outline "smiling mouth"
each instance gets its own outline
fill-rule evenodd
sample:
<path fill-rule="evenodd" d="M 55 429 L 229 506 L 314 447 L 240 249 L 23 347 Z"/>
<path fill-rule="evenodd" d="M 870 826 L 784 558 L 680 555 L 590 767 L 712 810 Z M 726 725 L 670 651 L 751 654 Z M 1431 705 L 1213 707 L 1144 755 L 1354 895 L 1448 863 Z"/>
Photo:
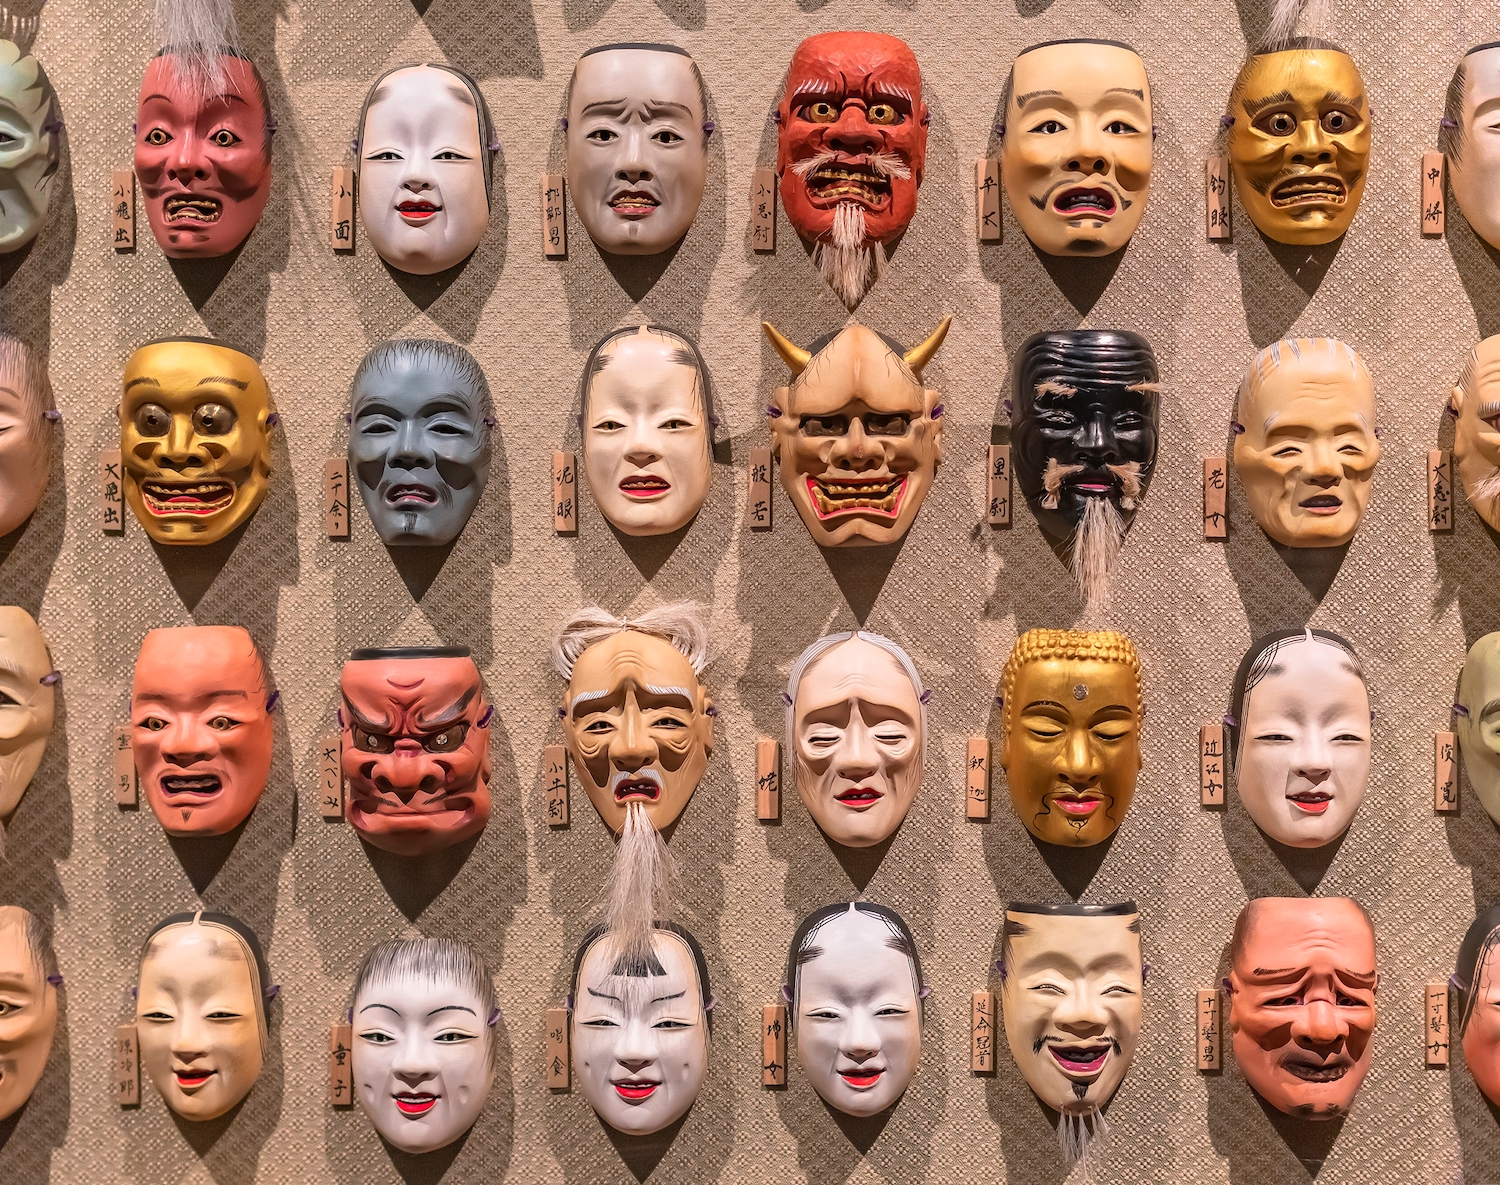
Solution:
<path fill-rule="evenodd" d="M 189 195 L 180 195 L 166 198 L 164 202 L 164 212 L 167 223 L 192 222 L 207 224 L 217 223 L 222 213 L 222 204 L 219 200 L 203 196 Z"/>
<path fill-rule="evenodd" d="M 872 787 L 857 787 L 835 795 L 835 800 L 849 809 L 860 811 L 868 809 L 877 803 L 883 796 L 880 792 Z"/>
<path fill-rule="evenodd" d="M 618 1095 L 627 1102 L 642 1102 L 649 1098 L 661 1083 L 644 1080 L 631 1080 L 612 1083 Z"/>
<path fill-rule="evenodd" d="M 653 475 L 638 475 L 624 478 L 619 483 L 618 488 L 625 496 L 644 501 L 663 495 L 671 490 L 671 484 L 664 479 Z"/>
<path fill-rule="evenodd" d="M 424 486 L 409 484 L 404 484 L 391 487 L 384 498 L 389 505 L 398 506 L 404 503 L 419 503 L 425 505 L 435 505 L 438 499 L 435 492 Z"/>
<path fill-rule="evenodd" d="M 814 509 L 821 520 L 848 514 L 875 514 L 897 518 L 908 478 L 903 476 L 881 480 L 820 480 L 808 475 L 806 482 Z"/>
<path fill-rule="evenodd" d="M 840 1077 L 851 1087 L 858 1090 L 865 1090 L 874 1086 L 885 1071 L 881 1070 L 860 1070 L 840 1073 Z"/>
<path fill-rule="evenodd" d="M 1333 795 L 1323 791 L 1305 791 L 1286 796 L 1287 801 L 1306 813 L 1315 815 L 1325 813 L 1333 799 Z"/>
<path fill-rule="evenodd" d="M 1343 502 L 1338 496 L 1331 494 L 1321 494 L 1309 498 L 1299 503 L 1300 507 L 1315 515 L 1330 516 L 1339 512 L 1343 506 Z"/>
<path fill-rule="evenodd" d="M 890 179 L 885 175 L 861 164 L 841 162 L 830 164 L 811 173 L 806 180 L 809 196 L 815 203 L 831 206 L 843 201 L 856 201 L 873 211 L 883 210 L 891 201 Z"/>
<path fill-rule="evenodd" d="M 615 802 L 620 803 L 636 800 L 654 802 L 659 798 L 660 788 L 655 781 L 645 778 L 635 778 L 622 781 L 615 786 L 614 791 Z"/>
<path fill-rule="evenodd" d="M 163 793 L 170 797 L 185 795 L 211 797 L 218 794 L 223 787 L 219 776 L 211 774 L 203 775 L 162 775 L 159 780 Z"/>
<path fill-rule="evenodd" d="M 1101 1072 L 1112 1049 L 1112 1043 L 1106 1042 L 1084 1044 L 1048 1044 L 1047 1050 L 1062 1072 L 1067 1075 L 1081 1078 L 1097 1076 Z"/>
<path fill-rule="evenodd" d="M 1329 1064 L 1311 1064 L 1293 1060 L 1284 1060 L 1281 1065 L 1288 1073 L 1304 1081 L 1314 1083 L 1330 1083 L 1339 1081 L 1348 1073 L 1350 1066 L 1344 1062 L 1340 1061 Z"/>
<path fill-rule="evenodd" d="M 236 489 L 234 482 L 219 480 L 188 482 L 149 480 L 141 483 L 144 504 L 149 513 L 156 517 L 189 516 L 208 516 L 227 509 L 234 500 Z"/>
<path fill-rule="evenodd" d="M 660 206 L 660 201 L 649 193 L 638 190 L 625 190 L 613 196 L 609 201 L 609 206 L 614 212 L 627 219 L 636 220 L 648 217 Z"/>
<path fill-rule="evenodd" d="M 400 1093 L 392 1096 L 396 1105 L 402 1114 L 410 1116 L 420 1116 L 425 1114 L 435 1106 L 438 1096 L 428 1093 Z"/>
<path fill-rule="evenodd" d="M 1098 187 L 1073 187 L 1065 190 L 1057 196 L 1053 203 L 1053 211 L 1068 218 L 1101 220 L 1110 218 L 1118 211 L 1114 196 L 1109 190 Z"/>
<path fill-rule="evenodd" d="M 191 1070 L 174 1070 L 174 1077 L 180 1088 L 184 1090 L 196 1090 L 205 1084 L 216 1072 L 215 1070 L 193 1069 Z"/>
<path fill-rule="evenodd" d="M 1268 196 L 1273 207 L 1281 208 L 1322 204 L 1342 206 L 1347 201 L 1348 191 L 1342 178 L 1335 174 L 1317 173 L 1305 173 L 1289 177 L 1272 185 Z"/>
<path fill-rule="evenodd" d="M 398 203 L 395 207 L 399 215 L 410 224 L 419 225 L 431 219 L 444 208 L 426 200 L 409 200 Z"/>

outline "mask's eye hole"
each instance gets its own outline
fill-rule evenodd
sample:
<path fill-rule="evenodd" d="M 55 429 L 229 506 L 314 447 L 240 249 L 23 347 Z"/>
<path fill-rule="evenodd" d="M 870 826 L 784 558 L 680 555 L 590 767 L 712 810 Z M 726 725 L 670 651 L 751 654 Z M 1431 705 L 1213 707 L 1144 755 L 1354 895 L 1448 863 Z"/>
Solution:
<path fill-rule="evenodd" d="M 227 405 L 216 403 L 206 403 L 198 406 L 193 413 L 193 426 L 196 432 L 203 435 L 225 435 L 234 427 L 237 417 L 233 409 Z"/>
<path fill-rule="evenodd" d="M 802 416 L 799 427 L 803 435 L 811 437 L 834 437 L 847 435 L 849 423 L 847 416 Z"/>
<path fill-rule="evenodd" d="M 460 722 L 437 734 L 428 737 L 423 741 L 423 746 L 428 752 L 439 753 L 451 753 L 462 747 L 468 726 L 466 722 Z"/>
<path fill-rule="evenodd" d="M 172 137 L 163 128 L 157 127 L 149 130 L 144 137 L 144 141 L 148 144 L 155 146 L 162 146 L 171 141 Z"/>
<path fill-rule="evenodd" d="M 167 435 L 171 422 L 171 415 L 164 407 L 153 403 L 147 403 L 140 406 L 136 411 L 134 418 L 135 427 L 142 436 L 153 437 L 161 437 Z"/>
<path fill-rule="evenodd" d="M 884 414 L 871 412 L 864 417 L 865 430 L 869 435 L 891 437 L 904 437 L 908 432 L 911 418 L 901 413 Z"/>
<path fill-rule="evenodd" d="M 242 142 L 242 138 L 227 128 L 220 128 L 209 137 L 211 143 L 221 148 L 229 148 Z"/>
<path fill-rule="evenodd" d="M 1279 137 L 1291 136 L 1296 130 L 1298 122 L 1291 113 L 1284 111 L 1278 111 L 1270 114 L 1257 121 L 1255 126 L 1267 134 Z"/>
<path fill-rule="evenodd" d="M 351 729 L 355 748 L 361 751 L 384 754 L 394 752 L 394 738 L 387 735 L 368 732 L 356 726 Z"/>
<path fill-rule="evenodd" d="M 1356 119 L 1347 112 L 1340 110 L 1331 110 L 1323 114 L 1320 122 L 1323 129 L 1331 134 L 1342 134 L 1352 130 L 1356 123 Z"/>
<path fill-rule="evenodd" d="M 871 104 L 867 111 L 867 121 L 872 124 L 887 126 L 901 123 L 901 114 L 893 105 L 886 103 Z"/>
<path fill-rule="evenodd" d="M 830 101 L 816 101 L 803 107 L 800 113 L 802 118 L 808 121 L 816 123 L 834 123 L 839 119 L 841 112 L 840 106 Z"/>

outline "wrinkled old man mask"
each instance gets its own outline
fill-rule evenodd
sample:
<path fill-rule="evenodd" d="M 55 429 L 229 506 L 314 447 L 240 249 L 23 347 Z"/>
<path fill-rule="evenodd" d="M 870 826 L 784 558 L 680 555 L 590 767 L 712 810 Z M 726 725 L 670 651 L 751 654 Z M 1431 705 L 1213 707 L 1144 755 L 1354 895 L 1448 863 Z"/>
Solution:
<path fill-rule="evenodd" d="M 56 1028 L 58 1009 L 56 986 L 48 974 L 49 954 L 39 922 L 30 912 L 15 905 L 0 906 L 0 1121 L 7 1119 L 28 1102 L 48 1063 Z"/>
<path fill-rule="evenodd" d="M 1500 530 L 1500 334 L 1484 339 L 1474 348 L 1450 397 L 1450 407 L 1456 418 L 1454 445 L 1455 462 L 1467 499 L 1476 512 L 1490 527 Z"/>
<path fill-rule="evenodd" d="M 0 142 L 0 253 L 14 252 L 35 239 L 45 221 L 60 160 L 62 123 L 56 94 L 40 63 L 11 40 L 0 40 L 0 135 L 5 136 Z"/>
<path fill-rule="evenodd" d="M 1455 973 L 1450 982 L 1456 996 L 1457 1035 L 1462 1045 L 1466 1066 L 1480 1090 L 1492 1103 L 1500 1099 L 1500 906 L 1493 906 L 1480 913 L 1467 932 L 1459 949 Z"/>
<path fill-rule="evenodd" d="M 1500 631 L 1483 635 L 1468 650 L 1461 672 L 1455 728 L 1464 766 L 1470 783 L 1489 816 L 1500 824 Z"/>
<path fill-rule="evenodd" d="M 1455 200 L 1474 232 L 1489 245 L 1500 247 L 1500 157 L 1500 41 L 1474 47 L 1461 59 L 1450 87 L 1439 143 L 1447 158 L 1449 183 Z"/>
<path fill-rule="evenodd" d="M 18 529 L 35 512 L 50 478 L 53 450 L 54 420 L 58 417 L 46 365 L 40 356 L 15 337 L 0 332 L 0 537 Z M 4 111 L 0 110 L 0 127 Z"/>
<path fill-rule="evenodd" d="M 0 607 L 0 820 L 10 818 L 40 765 L 54 722 L 56 678 L 47 644 L 35 620 L 24 610 L 14 605 Z M 0 825 L 0 841 L 5 831 Z"/>

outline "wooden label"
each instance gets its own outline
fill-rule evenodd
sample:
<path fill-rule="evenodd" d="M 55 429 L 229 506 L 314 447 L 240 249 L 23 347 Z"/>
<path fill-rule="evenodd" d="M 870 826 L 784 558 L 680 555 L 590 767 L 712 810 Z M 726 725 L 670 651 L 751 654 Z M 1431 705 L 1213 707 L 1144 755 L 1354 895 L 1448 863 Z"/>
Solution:
<path fill-rule="evenodd" d="M 1203 534 L 1205 539 L 1223 539 L 1227 537 L 1227 459 L 1223 456 L 1204 457 L 1203 478 Z"/>
<path fill-rule="evenodd" d="M 772 461 L 770 447 L 749 449 L 749 484 L 747 504 L 747 523 L 753 530 L 770 530 L 772 525 Z"/>
<path fill-rule="evenodd" d="M 100 529 L 106 534 L 122 534 L 124 529 L 124 502 L 121 452 L 117 449 L 100 450 L 99 459 L 100 487 Z"/>
<path fill-rule="evenodd" d="M 138 803 L 138 782 L 132 747 L 132 729 L 129 724 L 114 729 L 112 745 L 112 778 L 114 798 L 118 807 L 135 807 Z"/>
<path fill-rule="evenodd" d="M 1448 731 L 1440 731 L 1435 734 L 1434 745 L 1434 810 L 1440 813 L 1453 813 L 1459 810 L 1459 792 L 1455 740 L 1455 733 Z"/>
<path fill-rule="evenodd" d="M 1446 1067 L 1449 1063 L 1450 1042 L 1449 1031 L 1448 987 L 1446 982 L 1429 982 L 1425 988 L 1424 1037 L 1427 1067 Z"/>
<path fill-rule="evenodd" d="M 1445 192 L 1444 179 L 1445 159 L 1443 153 L 1434 151 L 1423 154 L 1421 180 L 1421 234 L 1431 236 L 1441 236 L 1445 229 Z"/>
<path fill-rule="evenodd" d="M 320 815 L 326 819 L 342 819 L 344 815 L 344 783 L 341 761 L 341 733 L 331 732 L 320 736 L 318 750 L 318 802 Z"/>
<path fill-rule="evenodd" d="M 545 1013 L 546 1073 L 547 1088 L 554 1090 L 570 1090 L 571 1072 L 569 1046 L 569 1011 L 565 1008 L 548 1008 Z"/>
<path fill-rule="evenodd" d="M 116 1026 L 112 1052 L 112 1067 L 117 1105 L 123 1107 L 140 1105 L 139 1055 L 136 1025 L 132 1023 Z"/>
<path fill-rule="evenodd" d="M 1200 804 L 1204 806 L 1222 806 L 1225 802 L 1225 726 L 1221 723 L 1203 725 L 1200 730 Z"/>
<path fill-rule="evenodd" d="M 564 176 L 560 174 L 545 174 L 541 180 L 542 223 L 544 255 L 549 258 L 564 258 L 567 254 L 565 188 Z"/>
<path fill-rule="evenodd" d="M 1430 449 L 1427 456 L 1427 499 L 1429 531 L 1435 532 L 1451 530 L 1453 525 L 1453 496 L 1451 458 L 1448 449 Z"/>
<path fill-rule="evenodd" d="M 977 820 L 988 820 L 990 816 L 990 783 L 991 749 L 988 737 L 970 737 L 967 744 L 966 767 L 966 818 Z"/>
<path fill-rule="evenodd" d="M 970 1069 L 972 1073 L 983 1074 L 993 1073 L 996 1069 L 995 1056 L 996 1047 L 995 1038 L 996 1009 L 995 1004 L 995 993 L 989 990 L 977 990 L 972 993 L 971 1008 L 971 1046 Z"/>
<path fill-rule="evenodd" d="M 577 530 L 577 507 L 576 503 L 577 471 L 575 453 L 555 450 L 553 454 L 552 477 L 554 521 L 554 532 L 561 534 L 572 533 Z"/>
<path fill-rule="evenodd" d="M 1228 240 L 1231 236 L 1231 204 L 1229 186 L 1229 168 L 1227 157 L 1215 155 L 1208 158 L 1205 163 L 1206 207 L 1206 231 L 1208 240 Z"/>
<path fill-rule="evenodd" d="M 988 445 L 987 468 L 986 521 L 991 526 L 1008 526 L 1011 522 L 1012 490 L 1011 445 Z"/>
<path fill-rule="evenodd" d="M 355 174 L 353 168 L 341 167 L 333 169 L 331 184 L 330 231 L 330 244 L 332 249 L 348 251 L 354 249 Z"/>
<path fill-rule="evenodd" d="M 1196 1045 L 1196 1068 L 1201 1071 L 1219 1071 L 1222 1067 L 1222 1033 L 1220 1020 L 1221 998 L 1218 989 L 1200 989 L 1197 994 Z"/>
<path fill-rule="evenodd" d="M 750 236 L 752 248 L 755 252 L 773 253 L 775 249 L 777 214 L 777 178 L 774 169 L 758 168 L 753 170 L 750 197 Z"/>
<path fill-rule="evenodd" d="M 547 824 L 552 827 L 568 827 L 570 820 L 570 803 L 567 750 L 564 744 L 554 744 L 543 747 L 543 777 L 544 813 Z"/>
<path fill-rule="evenodd" d="M 333 1106 L 350 1106 L 354 1101 L 352 1090 L 352 1026 L 347 1023 L 336 1023 L 331 1026 L 329 1040 L 329 1100 Z"/>
<path fill-rule="evenodd" d="M 111 184 L 111 208 L 112 242 L 116 251 L 129 251 L 135 249 L 135 177 L 133 169 L 113 169 Z"/>
<path fill-rule="evenodd" d="M 989 243 L 999 243 L 1002 237 L 1000 165 L 997 158 L 985 158 L 976 161 L 975 187 L 976 215 L 976 228 L 979 241 Z"/>
<path fill-rule="evenodd" d="M 774 821 L 780 819 L 781 801 L 781 745 L 776 738 L 758 737 L 756 743 L 756 799 L 757 819 L 763 821 Z"/>
<path fill-rule="evenodd" d="M 329 539 L 338 540 L 348 539 L 350 528 L 348 493 L 349 479 L 348 462 L 346 456 L 329 458 L 325 463 L 324 474 L 324 500 L 325 530 Z"/>
<path fill-rule="evenodd" d="M 763 1006 L 762 1025 L 762 1087 L 784 1087 L 787 1082 L 787 1012 L 784 1004 Z"/>

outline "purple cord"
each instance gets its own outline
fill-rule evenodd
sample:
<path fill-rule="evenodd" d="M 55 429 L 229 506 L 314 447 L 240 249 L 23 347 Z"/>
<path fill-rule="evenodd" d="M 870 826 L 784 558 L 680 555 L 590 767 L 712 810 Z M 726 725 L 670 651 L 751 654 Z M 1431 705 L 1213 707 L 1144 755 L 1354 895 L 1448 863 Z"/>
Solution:
<path fill-rule="evenodd" d="M 62 677 L 61 672 L 57 670 L 53 670 L 39 679 L 40 685 L 52 686 L 60 682 Z"/>
<path fill-rule="evenodd" d="M 53 409 L 49 409 L 43 412 L 43 418 L 53 423 L 59 422 L 62 418 L 60 411 Z"/>
<path fill-rule="evenodd" d="M 274 711 L 280 699 L 280 694 L 279 689 L 273 691 L 266 700 L 266 713 Z"/>

